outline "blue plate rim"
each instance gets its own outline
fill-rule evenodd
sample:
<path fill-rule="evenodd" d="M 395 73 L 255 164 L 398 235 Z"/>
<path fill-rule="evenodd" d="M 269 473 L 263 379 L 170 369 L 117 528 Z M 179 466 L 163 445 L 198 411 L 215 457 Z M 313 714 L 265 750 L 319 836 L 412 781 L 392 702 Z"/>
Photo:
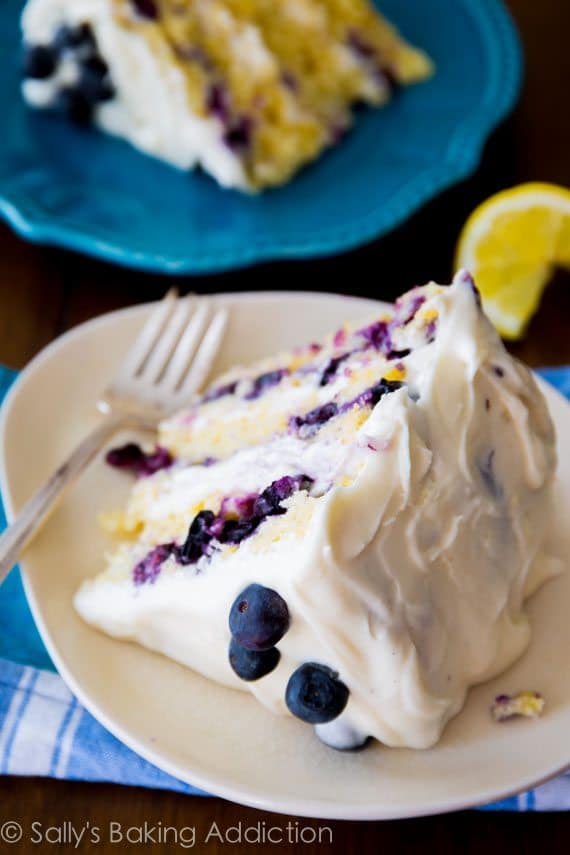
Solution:
<path fill-rule="evenodd" d="M 349 224 L 327 228 L 307 239 L 298 235 L 265 242 L 252 241 L 245 246 L 236 246 L 194 256 L 169 256 L 125 248 L 111 238 L 75 229 L 73 225 L 51 220 L 37 211 L 26 211 L 26 205 L 12 199 L 9 193 L 0 187 L 0 215 L 17 234 L 35 244 L 62 248 L 143 272 L 176 275 L 218 273 L 268 261 L 303 259 L 338 254 L 367 243 L 394 229 L 430 200 L 451 186 L 469 176 L 478 167 L 484 146 L 490 134 L 510 112 L 518 99 L 523 77 L 523 54 L 516 27 L 509 12 L 500 0 L 459 0 L 481 33 L 487 61 L 487 87 L 482 99 L 484 110 L 467 115 L 450 137 L 444 158 L 422 170 L 388 199 L 379 200 L 373 209 Z"/>

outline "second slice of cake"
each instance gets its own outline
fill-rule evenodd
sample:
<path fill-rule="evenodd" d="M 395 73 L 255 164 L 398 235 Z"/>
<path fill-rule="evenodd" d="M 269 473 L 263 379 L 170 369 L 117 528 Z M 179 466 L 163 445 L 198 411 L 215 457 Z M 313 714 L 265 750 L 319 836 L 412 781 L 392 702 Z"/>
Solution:
<path fill-rule="evenodd" d="M 112 0 L 29 0 L 23 14 L 23 31 L 26 54 L 23 93 L 31 107 L 57 111 L 83 123 L 93 122 L 106 131 L 124 138 L 140 149 L 185 170 L 199 165 L 222 185 L 252 191 L 284 183 L 305 164 L 317 157 L 325 148 L 339 141 L 352 122 L 352 107 L 360 102 L 378 106 L 388 101 L 395 87 L 425 79 L 432 70 L 427 56 L 408 45 L 366 0 Z"/>

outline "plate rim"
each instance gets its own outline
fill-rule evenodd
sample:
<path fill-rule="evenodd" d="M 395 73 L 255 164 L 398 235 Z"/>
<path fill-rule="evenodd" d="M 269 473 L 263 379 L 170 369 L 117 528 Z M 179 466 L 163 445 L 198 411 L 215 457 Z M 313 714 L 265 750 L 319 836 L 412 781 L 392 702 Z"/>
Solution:
<path fill-rule="evenodd" d="M 176 275 L 218 273 L 270 261 L 323 257 L 353 249 L 380 237 L 398 226 L 433 198 L 470 175 L 480 162 L 484 146 L 490 134 L 514 107 L 520 90 L 523 73 L 523 55 L 516 25 L 502 0 L 479 0 L 474 4 L 467 0 L 459 0 L 465 12 L 474 22 L 481 36 L 488 68 L 487 88 L 478 111 L 465 116 L 448 139 L 444 157 L 419 171 L 415 178 L 405 184 L 387 200 L 379 200 L 372 210 L 351 222 L 313 232 L 308 240 L 302 236 L 277 238 L 225 248 L 213 248 L 209 253 L 192 256 L 158 254 L 134 248 L 127 250 L 109 236 L 75 229 L 71 224 L 54 221 L 40 211 L 30 209 L 0 185 L 0 215 L 18 235 L 36 244 L 59 247 L 139 271 Z"/>
<path fill-rule="evenodd" d="M 188 783 L 213 796 L 217 796 L 243 805 L 276 813 L 330 820 L 350 820 L 363 821 L 418 817 L 450 812 L 477 807 L 510 797 L 545 783 L 570 768 L 570 756 L 566 762 L 537 777 L 531 775 L 515 787 L 506 790 L 490 788 L 476 799 L 460 797 L 417 809 L 381 807 L 339 804 L 316 798 L 310 801 L 288 797 L 277 800 L 271 796 L 262 795 L 246 786 L 225 785 L 216 772 L 212 777 L 201 773 L 189 775 L 187 770 L 164 758 L 150 746 L 143 745 L 120 724 L 113 720 L 77 681 L 59 653 L 41 616 L 25 561 L 20 563 L 22 580 L 29 606 L 42 639 L 61 677 L 88 712 L 112 734 L 137 754 L 155 766 L 183 782 Z M 6 471 L 6 428 L 12 413 L 31 376 L 72 338 L 80 338 L 87 328 L 102 326 L 121 316 L 143 314 L 156 304 L 152 301 L 109 312 L 80 324 L 58 337 L 41 350 L 19 374 L 9 391 L 0 409 L 0 484 L 8 520 L 14 519 L 14 506 L 12 492 Z M 241 302 L 254 300 L 260 296 L 276 300 L 341 299 L 366 306 L 381 305 L 381 301 L 326 292 L 265 291 L 213 294 L 213 298 L 230 298 Z M 559 405 L 570 406 L 566 399 L 548 383 L 535 375 L 542 390 Z"/>

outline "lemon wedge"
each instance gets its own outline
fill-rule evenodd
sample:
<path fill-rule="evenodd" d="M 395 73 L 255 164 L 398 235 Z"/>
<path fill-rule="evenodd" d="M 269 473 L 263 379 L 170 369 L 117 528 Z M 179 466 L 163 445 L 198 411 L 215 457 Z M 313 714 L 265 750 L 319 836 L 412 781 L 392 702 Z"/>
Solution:
<path fill-rule="evenodd" d="M 485 310 L 503 338 L 514 340 L 522 336 L 530 319 L 537 309 L 543 292 L 556 266 L 570 268 L 570 190 L 555 185 L 543 183 L 527 183 L 496 194 L 478 207 L 468 219 L 461 233 L 456 253 L 456 269 L 465 268 L 471 272 L 481 293 Z"/>

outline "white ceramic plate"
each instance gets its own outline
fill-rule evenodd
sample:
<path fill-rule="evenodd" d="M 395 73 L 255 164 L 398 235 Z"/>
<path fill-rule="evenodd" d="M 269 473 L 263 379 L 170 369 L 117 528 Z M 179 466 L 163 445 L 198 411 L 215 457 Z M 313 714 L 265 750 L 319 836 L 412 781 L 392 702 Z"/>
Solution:
<path fill-rule="evenodd" d="M 124 500 L 129 480 L 96 463 L 72 492 L 27 553 L 22 567 L 27 595 L 44 641 L 65 681 L 95 717 L 134 750 L 169 773 L 210 792 L 238 802 L 282 812 L 326 818 L 383 819 L 442 812 L 491 801 L 535 785 L 570 765 L 570 670 L 566 661 L 570 644 L 570 573 L 548 583 L 530 603 L 534 639 L 527 654 L 503 676 L 470 692 L 465 710 L 450 724 L 437 748 L 421 751 L 375 747 L 358 754 L 340 754 L 321 745 L 303 723 L 271 715 L 249 695 L 222 688 L 168 660 L 136 646 L 107 638 L 84 624 L 73 611 L 70 600 L 81 580 L 98 572 L 106 542 L 96 523 L 96 512 Z M 10 515 L 96 421 L 93 402 L 145 318 L 149 307 L 137 307 L 89 322 L 58 340 L 37 357 L 21 376 L 5 404 L 1 428 L 2 486 Z M 218 368 L 318 337 L 347 318 L 366 318 L 377 305 L 369 301 L 325 295 L 280 293 L 222 296 L 217 299 L 231 307 L 232 323 Z M 495 694 L 525 688 L 542 690 L 547 700 L 547 712 L 541 720 L 495 725 L 489 717 L 489 704 Z M 545 387 L 560 439 L 560 512 L 570 509 L 570 408 L 560 396 Z"/>

